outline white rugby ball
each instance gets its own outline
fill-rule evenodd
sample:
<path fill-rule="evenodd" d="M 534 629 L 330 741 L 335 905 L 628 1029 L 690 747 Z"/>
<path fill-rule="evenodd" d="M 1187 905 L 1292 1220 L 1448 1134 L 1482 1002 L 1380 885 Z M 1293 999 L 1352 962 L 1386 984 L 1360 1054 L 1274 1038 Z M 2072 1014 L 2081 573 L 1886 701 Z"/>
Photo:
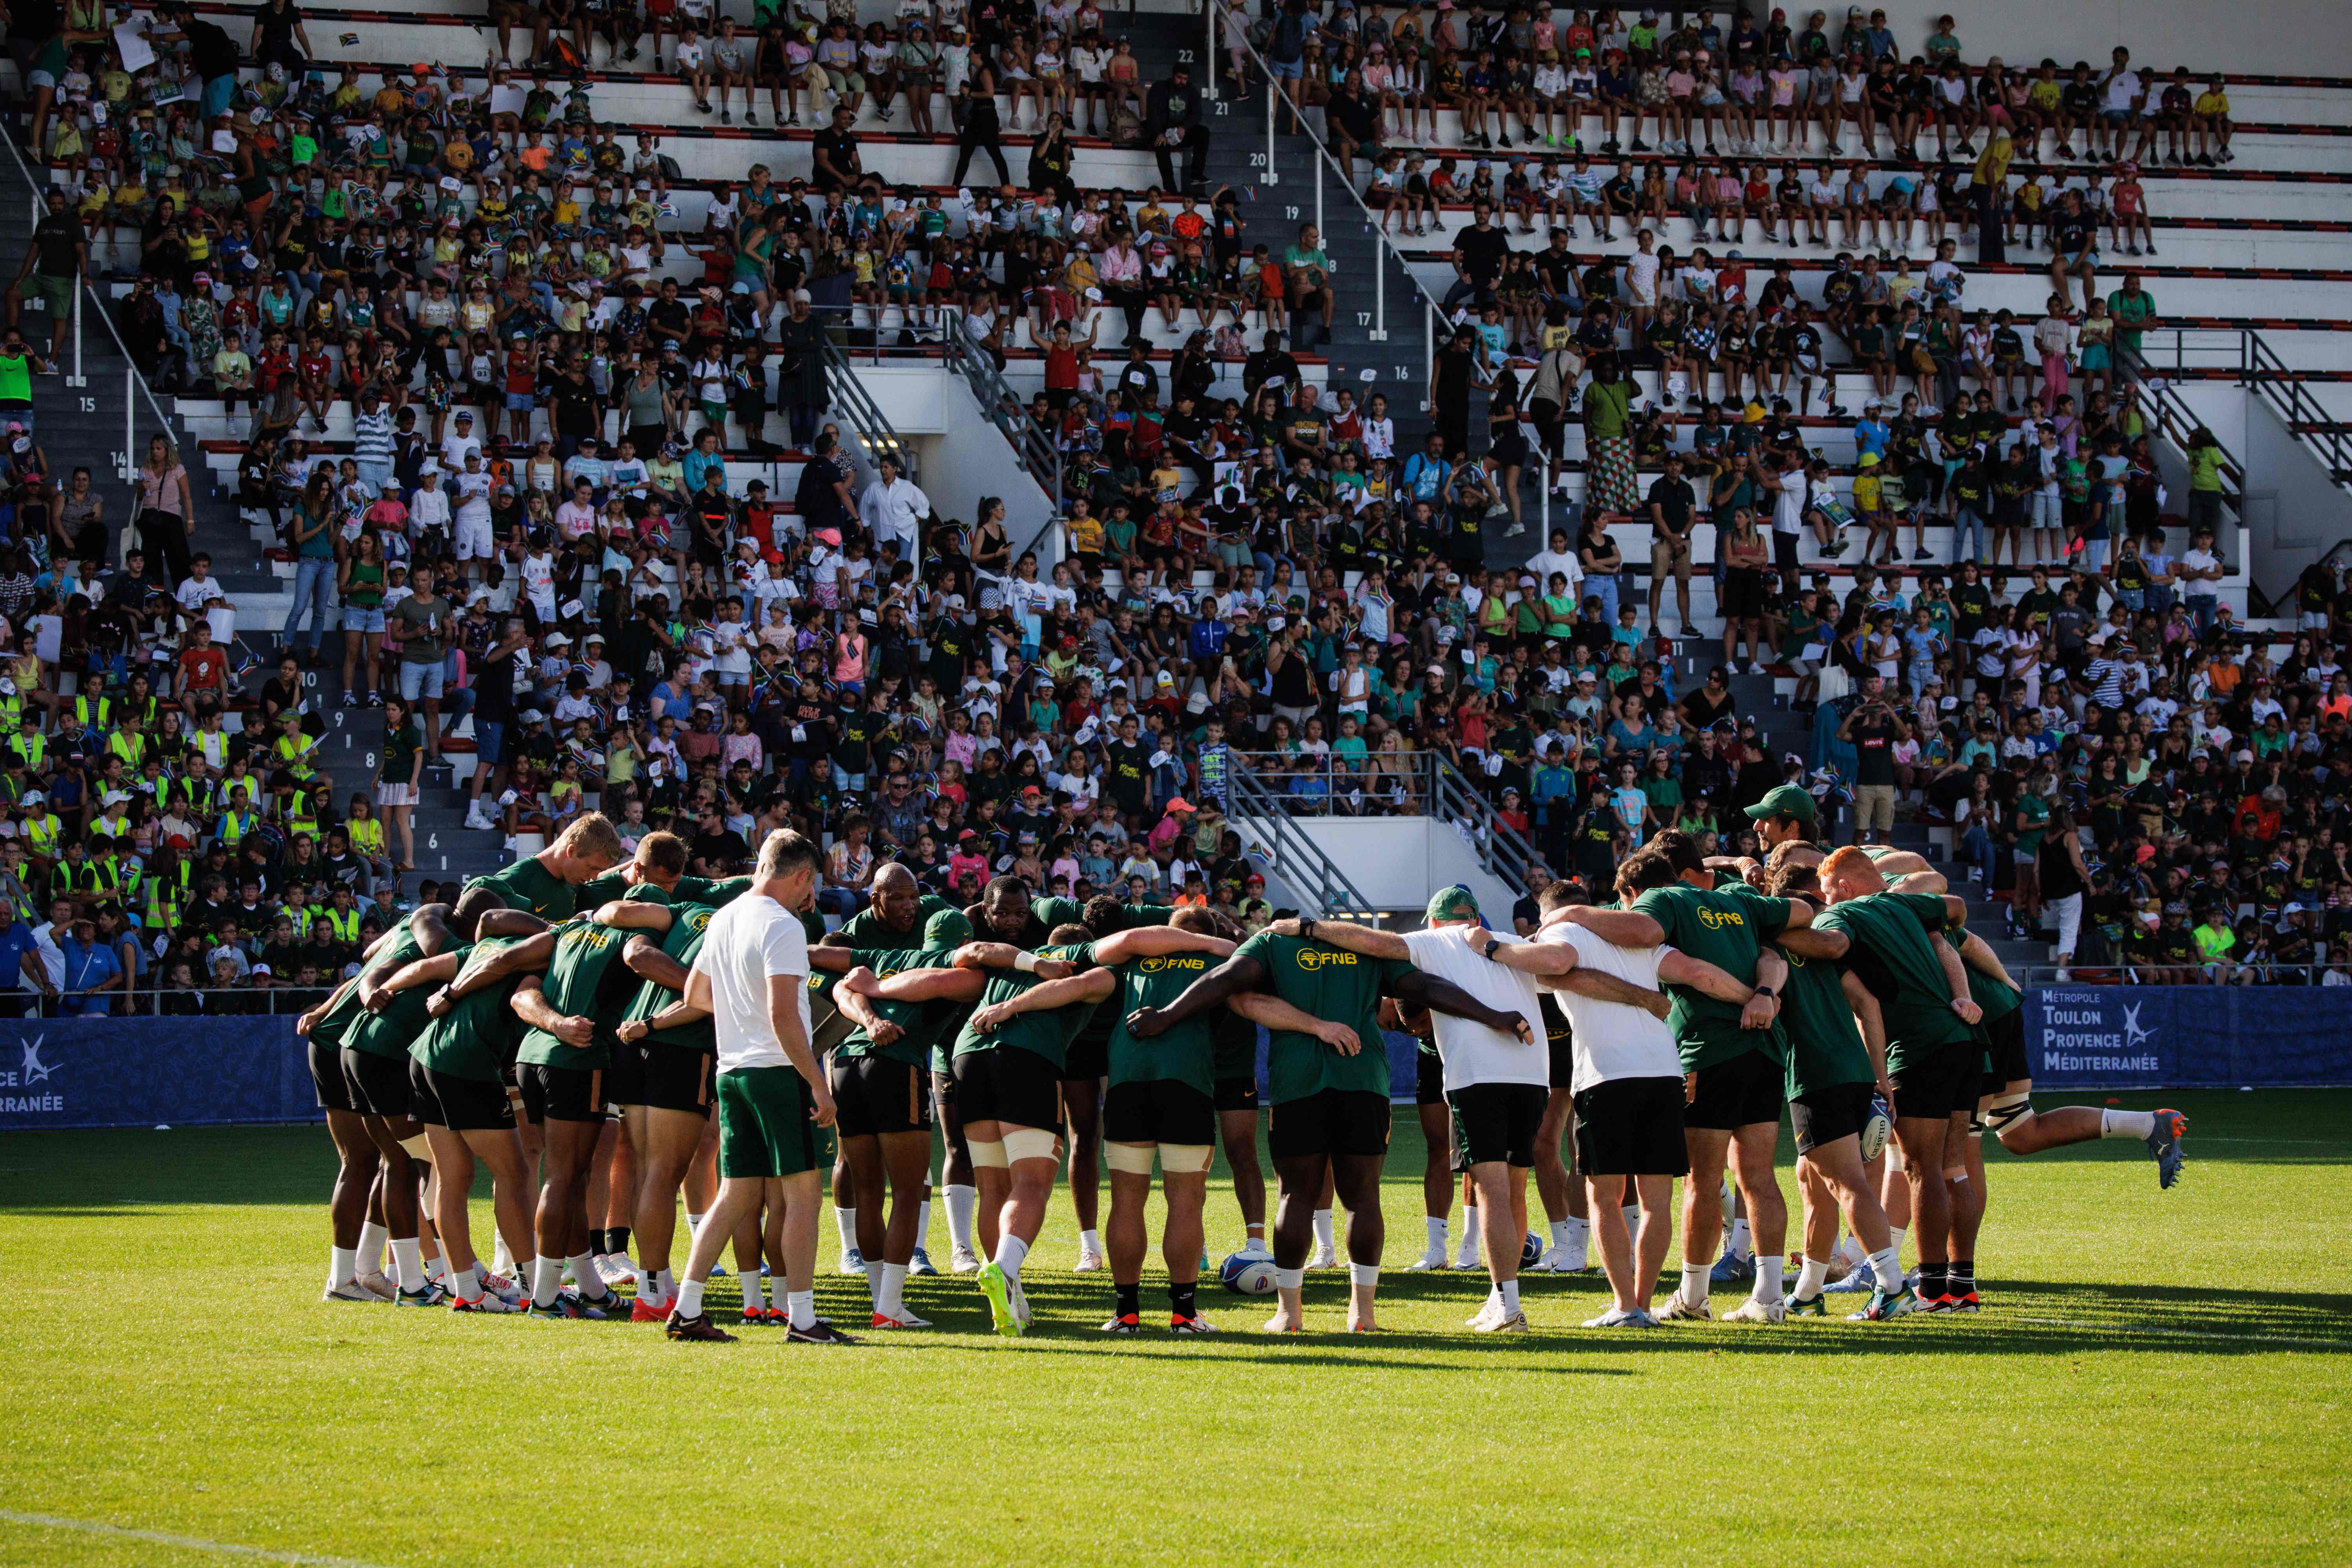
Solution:
<path fill-rule="evenodd" d="M 1272 1293 L 1276 1289 L 1276 1269 L 1272 1258 L 1263 1254 L 1236 1253 L 1226 1257 L 1219 1267 L 1219 1278 L 1224 1287 L 1234 1293 L 1246 1296 L 1260 1296 Z"/>

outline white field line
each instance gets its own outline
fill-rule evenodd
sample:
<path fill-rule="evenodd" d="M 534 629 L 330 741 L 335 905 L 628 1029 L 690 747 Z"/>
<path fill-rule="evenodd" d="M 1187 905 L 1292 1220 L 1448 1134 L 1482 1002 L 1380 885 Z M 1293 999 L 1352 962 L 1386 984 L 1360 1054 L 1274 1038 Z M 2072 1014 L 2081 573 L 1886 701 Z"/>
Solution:
<path fill-rule="evenodd" d="M 28 1526 L 73 1531 L 91 1535 L 168 1546 L 191 1551 L 271 1563 L 305 1565 L 309 1568 L 377 1568 L 358 1560 L 300 1552 L 274 1550 L 161 1531 L 0 1509 L 0 1521 Z"/>

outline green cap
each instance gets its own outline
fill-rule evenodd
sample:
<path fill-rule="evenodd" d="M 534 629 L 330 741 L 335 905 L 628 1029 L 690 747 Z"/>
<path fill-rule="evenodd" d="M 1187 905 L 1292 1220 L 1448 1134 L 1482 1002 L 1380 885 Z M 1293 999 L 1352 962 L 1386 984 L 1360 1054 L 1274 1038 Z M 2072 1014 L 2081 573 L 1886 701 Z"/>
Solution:
<path fill-rule="evenodd" d="M 1759 820 L 1785 816 L 1810 823 L 1816 819 L 1815 803 L 1810 793 L 1800 785 L 1785 784 L 1770 790 L 1758 802 L 1745 810 L 1749 818 Z"/>
<path fill-rule="evenodd" d="M 973 931 L 968 917 L 960 910 L 949 909 L 937 911 L 929 918 L 924 929 L 924 946 L 928 949 L 945 949 L 961 945 L 972 940 Z"/>
<path fill-rule="evenodd" d="M 1474 893 L 1464 885 L 1457 883 L 1440 889 L 1431 896 L 1425 908 L 1424 919 L 1427 923 L 1454 920 L 1476 919 L 1480 911 Z"/>

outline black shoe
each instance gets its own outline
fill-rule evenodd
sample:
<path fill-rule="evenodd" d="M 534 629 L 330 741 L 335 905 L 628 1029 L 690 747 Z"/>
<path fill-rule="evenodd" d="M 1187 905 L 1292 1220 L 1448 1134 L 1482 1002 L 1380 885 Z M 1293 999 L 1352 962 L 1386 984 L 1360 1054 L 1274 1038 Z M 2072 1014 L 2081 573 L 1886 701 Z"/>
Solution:
<path fill-rule="evenodd" d="M 666 1321 L 666 1334 L 670 1340 L 711 1342 L 736 1342 L 738 1336 L 725 1332 L 710 1321 L 707 1313 L 687 1318 L 674 1310 Z"/>
<path fill-rule="evenodd" d="M 785 1337 L 788 1342 L 803 1342 L 837 1345 L 848 1345 L 861 1342 L 858 1339 L 835 1329 L 826 1321 L 820 1319 L 806 1330 L 788 1326 Z"/>

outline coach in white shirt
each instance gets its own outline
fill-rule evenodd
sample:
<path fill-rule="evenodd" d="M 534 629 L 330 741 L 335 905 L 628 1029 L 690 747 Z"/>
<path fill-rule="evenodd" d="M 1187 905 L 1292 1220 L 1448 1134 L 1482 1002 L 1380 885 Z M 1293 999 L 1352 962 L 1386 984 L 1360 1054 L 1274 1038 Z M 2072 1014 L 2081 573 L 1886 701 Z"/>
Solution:
<path fill-rule="evenodd" d="M 877 550 L 886 542 L 897 544 L 900 560 L 914 560 L 917 554 L 919 524 L 932 510 L 927 495 L 910 480 L 901 477 L 895 458 L 886 456 L 877 461 L 877 478 L 869 483 L 859 499 L 860 518 L 873 534 Z"/>
<path fill-rule="evenodd" d="M 1590 900 L 1577 884 L 1559 881 L 1538 897 L 1546 921 L 1533 942 L 1469 930 L 1446 933 L 1493 963 L 1557 992 L 1572 1030 L 1577 1163 L 1587 1185 L 1593 1233 L 1615 1298 L 1612 1310 L 1584 1326 L 1602 1328 L 1656 1326 L 1647 1309 L 1670 1243 L 1672 1181 L 1688 1171 L 1683 1123 L 1685 1082 L 1675 1040 L 1666 1023 L 1663 984 L 1685 985 L 1745 1006 L 1753 989 L 1717 967 L 1668 947 L 1637 950 L 1615 946 L 1580 927 L 1556 921 L 1559 911 Z M 1638 1256 L 1623 1212 L 1629 1180 L 1639 1197 L 1642 1217 Z"/>
<path fill-rule="evenodd" d="M 721 1185 L 716 1205 L 698 1233 L 667 1327 L 671 1339 L 729 1340 L 703 1313 L 703 1288 L 739 1222 L 765 1204 L 782 1211 L 783 1282 L 791 1321 L 787 1337 L 817 1342 L 847 1342 L 814 1315 L 814 1280 L 822 1181 L 820 1128 L 834 1125 L 835 1109 L 824 1070 L 813 1050 L 806 984 L 810 970 L 806 937 L 798 912 L 813 904 L 823 858 L 814 842 L 791 830 L 777 830 L 761 844 L 752 885 L 712 918 L 688 983 L 686 1004 L 709 1012 L 715 1032 Z"/>

